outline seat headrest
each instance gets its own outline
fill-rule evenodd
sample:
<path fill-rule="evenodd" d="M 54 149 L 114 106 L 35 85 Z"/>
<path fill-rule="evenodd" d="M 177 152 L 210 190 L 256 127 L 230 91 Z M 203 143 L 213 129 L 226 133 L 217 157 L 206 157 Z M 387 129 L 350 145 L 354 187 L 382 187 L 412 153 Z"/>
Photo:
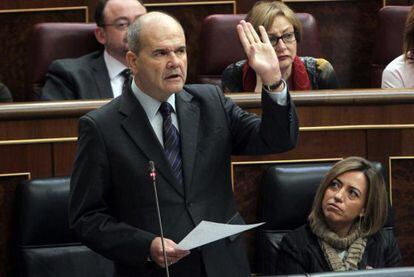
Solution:
<path fill-rule="evenodd" d="M 54 178 L 35 179 L 26 181 L 18 185 L 16 192 L 17 212 L 17 229 L 18 241 L 21 246 L 29 246 L 55 244 L 75 243 L 79 242 L 74 233 L 69 229 L 68 214 L 68 205 L 70 186 L 70 177 L 56 177 Z"/>
<path fill-rule="evenodd" d="M 315 192 L 322 179 L 330 169 L 334 163 L 301 163 L 299 164 L 289 164 L 272 166 L 266 172 L 263 178 L 263 193 L 262 220 L 267 221 L 265 229 L 291 230 L 297 228 L 305 223 L 311 207 Z"/>

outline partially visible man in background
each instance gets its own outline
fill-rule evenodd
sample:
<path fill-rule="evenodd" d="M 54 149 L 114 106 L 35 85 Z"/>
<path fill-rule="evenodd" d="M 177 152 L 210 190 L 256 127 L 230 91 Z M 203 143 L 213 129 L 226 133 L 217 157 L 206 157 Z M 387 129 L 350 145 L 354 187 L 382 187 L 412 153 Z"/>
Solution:
<path fill-rule="evenodd" d="M 146 9 L 140 0 L 100 0 L 95 11 L 95 19 L 97 26 L 95 32 L 95 36 L 98 42 L 104 45 L 104 51 L 97 51 L 75 59 L 63 59 L 54 61 L 50 66 L 47 74 L 47 78 L 41 94 L 41 100 L 47 100 L 86 99 L 96 99 L 117 97 L 121 94 L 124 83 L 129 81 L 129 73 L 126 66 L 125 55 L 128 50 L 126 34 L 129 25 L 140 15 L 146 13 Z"/>

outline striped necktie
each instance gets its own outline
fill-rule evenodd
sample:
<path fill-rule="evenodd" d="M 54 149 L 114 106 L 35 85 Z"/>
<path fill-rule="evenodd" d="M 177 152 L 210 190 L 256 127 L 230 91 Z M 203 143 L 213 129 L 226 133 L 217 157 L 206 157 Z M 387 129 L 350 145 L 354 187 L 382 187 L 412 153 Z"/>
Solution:
<path fill-rule="evenodd" d="M 124 79 L 122 90 L 122 94 L 123 93 L 130 83 L 132 79 L 132 73 L 130 69 L 128 68 L 126 69 L 125 69 L 119 74 L 121 75 L 125 78 Z"/>
<path fill-rule="evenodd" d="M 159 110 L 163 118 L 163 130 L 164 152 L 166 157 L 170 164 L 172 170 L 178 181 L 183 185 L 182 168 L 182 163 L 180 141 L 180 136 L 178 131 L 172 122 L 171 113 L 174 111 L 172 106 L 167 102 L 163 102 L 160 107 Z"/>

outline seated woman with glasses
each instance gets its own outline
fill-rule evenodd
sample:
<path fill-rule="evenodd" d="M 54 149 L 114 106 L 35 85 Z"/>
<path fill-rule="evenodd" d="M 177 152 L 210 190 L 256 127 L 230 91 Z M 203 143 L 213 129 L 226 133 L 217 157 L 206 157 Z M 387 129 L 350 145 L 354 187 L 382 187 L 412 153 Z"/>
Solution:
<path fill-rule="evenodd" d="M 404 52 L 390 63 L 386 67 L 383 72 L 382 79 L 382 88 L 414 88 L 414 4 L 410 11 L 406 21 L 403 39 Z"/>
<path fill-rule="evenodd" d="M 338 82 L 333 67 L 327 60 L 310 57 L 297 57 L 297 43 L 300 41 L 302 29 L 301 23 L 290 8 L 281 2 L 277 1 L 270 2 L 258 1 L 246 16 L 246 21 L 251 23 L 257 32 L 260 25 L 264 26 L 268 34 L 271 43 L 275 50 L 278 59 L 282 77 L 287 83 L 290 90 L 334 89 L 338 87 Z M 260 92 L 262 89 L 262 82 L 256 73 L 251 69 L 247 60 L 242 60 L 228 66 L 224 71 L 222 75 L 222 86 L 224 92 Z"/>
<path fill-rule="evenodd" d="M 402 262 L 400 252 L 392 231 L 383 229 L 387 216 L 387 194 L 382 176 L 369 161 L 359 157 L 349 157 L 335 164 L 318 187 L 313 203 L 312 209 L 308 218 L 309 223 L 287 234 L 282 240 L 276 263 L 277 274 L 293 274 L 332 271 L 346 271 L 397 266 Z"/>

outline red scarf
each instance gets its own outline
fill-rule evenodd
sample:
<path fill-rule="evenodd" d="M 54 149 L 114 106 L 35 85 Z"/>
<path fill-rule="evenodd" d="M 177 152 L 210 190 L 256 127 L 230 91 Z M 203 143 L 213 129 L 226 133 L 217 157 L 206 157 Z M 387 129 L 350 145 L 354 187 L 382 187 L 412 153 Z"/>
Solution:
<path fill-rule="evenodd" d="M 304 64 L 298 56 L 295 56 L 292 66 L 292 73 L 288 82 L 290 90 L 311 90 L 310 80 L 308 75 Z M 253 92 L 255 88 L 256 84 L 256 74 L 254 70 L 249 66 L 247 61 L 243 66 L 242 70 L 243 74 L 242 78 L 243 87 L 243 91 L 248 92 Z"/>

